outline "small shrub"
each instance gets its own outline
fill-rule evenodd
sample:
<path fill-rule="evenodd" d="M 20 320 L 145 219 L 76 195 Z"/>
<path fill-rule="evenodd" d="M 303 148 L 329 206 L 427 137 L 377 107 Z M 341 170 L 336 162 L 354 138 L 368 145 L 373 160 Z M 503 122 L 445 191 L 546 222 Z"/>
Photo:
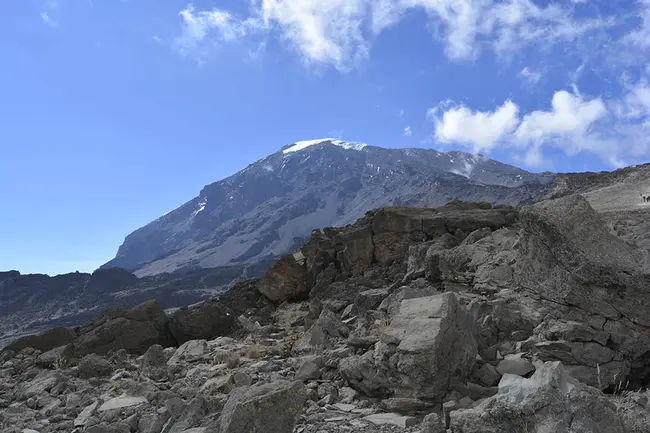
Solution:
<path fill-rule="evenodd" d="M 66 357 L 60 356 L 55 360 L 54 367 L 57 370 L 61 370 L 65 369 L 69 366 L 70 360 Z"/>
<path fill-rule="evenodd" d="M 262 357 L 264 351 L 261 345 L 257 344 L 252 344 L 254 345 L 249 346 L 246 353 L 246 357 L 252 359 L 258 359 Z"/>
<path fill-rule="evenodd" d="M 299 334 L 292 330 L 290 330 L 287 337 L 283 343 L 281 350 L 281 355 L 283 358 L 287 358 L 291 357 L 294 344 L 298 341 L 300 337 Z"/>
<path fill-rule="evenodd" d="M 238 367 L 239 366 L 241 362 L 240 355 L 236 353 L 232 352 L 231 352 L 228 357 L 226 361 L 226 364 L 229 369 L 233 369 Z"/>

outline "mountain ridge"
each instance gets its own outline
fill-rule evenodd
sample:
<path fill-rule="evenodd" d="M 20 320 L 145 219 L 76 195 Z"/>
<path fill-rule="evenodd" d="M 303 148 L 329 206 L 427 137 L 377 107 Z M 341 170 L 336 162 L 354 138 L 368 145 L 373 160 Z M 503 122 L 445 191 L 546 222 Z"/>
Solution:
<path fill-rule="evenodd" d="M 196 197 L 128 235 L 116 254 L 104 267 L 123 267 L 143 276 L 180 270 L 243 264 L 276 257 L 300 245 L 314 228 L 329 226 L 343 226 L 352 222 L 373 208 L 395 205 L 435 207 L 455 199 L 490 202 L 494 204 L 517 204 L 534 201 L 544 186 L 552 181 L 554 175 L 549 173 L 536 174 L 481 156 L 455 151 L 446 153 L 427 149 L 389 149 L 327 138 L 301 141 L 286 146 L 229 177 L 205 186 Z"/>

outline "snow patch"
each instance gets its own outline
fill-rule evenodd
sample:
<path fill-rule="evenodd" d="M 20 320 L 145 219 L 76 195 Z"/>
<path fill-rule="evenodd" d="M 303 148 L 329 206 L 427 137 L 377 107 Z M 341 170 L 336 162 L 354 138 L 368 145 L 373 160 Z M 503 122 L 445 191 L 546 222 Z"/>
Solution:
<path fill-rule="evenodd" d="M 454 169 L 450 170 L 450 172 L 467 178 L 471 178 L 471 175 L 475 167 L 475 164 L 471 163 L 472 162 L 465 161 L 462 168 L 458 169 Z"/>
<path fill-rule="evenodd" d="M 283 154 L 287 154 L 303 150 L 309 147 L 319 144 L 327 142 L 331 142 L 333 145 L 341 147 L 347 150 L 354 150 L 359 151 L 368 146 L 364 143 L 346 142 L 342 141 L 331 138 L 324 138 L 313 140 L 299 141 L 293 144 L 293 146 L 283 150 Z"/>
<path fill-rule="evenodd" d="M 204 210 L 206 206 L 207 202 L 207 198 L 204 198 L 199 204 L 199 206 L 197 210 L 196 210 L 192 213 L 192 217 L 194 217 Z"/>

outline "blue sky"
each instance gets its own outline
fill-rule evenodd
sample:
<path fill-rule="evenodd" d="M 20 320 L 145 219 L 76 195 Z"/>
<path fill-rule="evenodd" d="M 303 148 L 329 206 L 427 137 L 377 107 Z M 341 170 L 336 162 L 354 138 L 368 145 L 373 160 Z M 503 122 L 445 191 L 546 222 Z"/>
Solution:
<path fill-rule="evenodd" d="M 196 195 L 202 186 L 222 178 L 294 141 L 330 136 L 387 147 L 419 147 L 476 151 L 531 170 L 575 171 L 608 169 L 648 161 L 650 116 L 650 1 L 434 0 L 244 0 L 199 1 L 151 0 L 4 0 L 0 10 L 0 268 L 53 274 L 77 270 L 89 271 L 113 257 L 125 235 Z"/>

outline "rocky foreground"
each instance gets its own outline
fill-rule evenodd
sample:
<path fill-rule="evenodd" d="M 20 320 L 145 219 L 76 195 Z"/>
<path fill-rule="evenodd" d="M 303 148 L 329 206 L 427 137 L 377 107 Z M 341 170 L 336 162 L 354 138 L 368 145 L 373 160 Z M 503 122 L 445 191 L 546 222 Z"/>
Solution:
<path fill-rule="evenodd" d="M 78 328 L 56 328 L 40 336 L 18 339 L 0 353 L 0 427 L 3 432 L 178 433 L 270 433 L 409 432 L 435 433 L 536 432 L 611 433 L 650 432 L 650 282 L 644 253 L 611 233 L 598 215 L 581 196 L 570 196 L 520 209 L 454 202 L 440 209 L 389 208 L 370 213 L 350 227 L 315 232 L 303 248 L 277 262 L 261 280 L 241 283 L 222 298 L 178 311 L 169 318 L 154 300 L 129 310 L 114 309 Z"/>

